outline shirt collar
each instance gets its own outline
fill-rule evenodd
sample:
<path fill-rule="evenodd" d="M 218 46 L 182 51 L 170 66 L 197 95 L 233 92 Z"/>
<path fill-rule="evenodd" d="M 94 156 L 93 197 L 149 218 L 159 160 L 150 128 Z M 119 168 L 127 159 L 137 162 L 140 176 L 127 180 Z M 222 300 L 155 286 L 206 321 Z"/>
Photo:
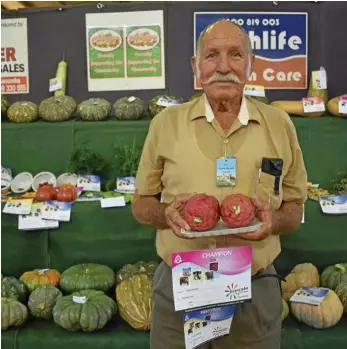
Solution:
<path fill-rule="evenodd" d="M 238 117 L 239 120 L 242 125 L 248 125 L 249 120 L 256 121 L 259 123 L 261 122 L 261 116 L 257 108 L 252 99 L 244 96 L 242 98 L 241 106 Z M 209 103 L 205 94 L 203 94 L 195 103 L 191 112 L 191 121 L 201 117 L 206 117 L 207 122 L 212 122 L 215 117 L 212 109 Z"/>

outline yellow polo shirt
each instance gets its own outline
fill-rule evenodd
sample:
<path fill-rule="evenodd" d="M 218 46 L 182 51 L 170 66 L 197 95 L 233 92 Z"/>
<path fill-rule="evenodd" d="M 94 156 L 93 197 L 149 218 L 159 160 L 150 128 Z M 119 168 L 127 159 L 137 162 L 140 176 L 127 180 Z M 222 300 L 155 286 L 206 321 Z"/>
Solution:
<path fill-rule="evenodd" d="M 170 106 L 154 117 L 151 122 L 143 150 L 136 178 L 135 185 L 139 195 L 155 195 L 161 193 L 163 202 L 170 203 L 178 194 L 195 192 L 213 195 L 221 202 L 228 194 L 241 193 L 248 196 L 255 194 L 262 199 L 270 202 L 274 209 L 278 209 L 283 201 L 297 201 L 302 203 L 306 201 L 307 175 L 301 150 L 297 139 L 295 127 L 287 114 L 281 110 L 248 97 L 243 97 L 238 117 L 227 134 L 221 128 L 204 94 L 198 99 L 180 105 Z M 254 274 L 270 265 L 281 251 L 279 237 L 274 235 L 258 242 L 253 242 L 239 239 L 231 235 L 211 238 L 182 239 L 177 237 L 171 229 L 158 229 L 156 240 L 157 254 L 171 267 L 171 254 L 175 252 L 232 246 L 252 245 L 253 251 L 252 273 Z M 216 159 L 225 155 L 236 158 L 236 185 L 232 187 L 216 187 Z M 275 177 L 259 171 L 263 157 L 280 158 L 284 161 L 280 183 L 280 195 L 274 195 Z"/>

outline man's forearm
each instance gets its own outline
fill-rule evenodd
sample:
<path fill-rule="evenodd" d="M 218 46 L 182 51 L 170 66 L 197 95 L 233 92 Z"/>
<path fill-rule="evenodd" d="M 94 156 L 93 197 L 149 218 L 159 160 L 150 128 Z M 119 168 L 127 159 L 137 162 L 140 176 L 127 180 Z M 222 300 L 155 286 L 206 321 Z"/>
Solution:
<path fill-rule="evenodd" d="M 166 221 L 165 214 L 165 210 L 168 204 L 161 203 L 156 197 L 152 196 L 143 196 L 135 195 L 132 205 L 132 213 L 134 217 L 138 222 L 142 224 L 151 226 L 158 229 L 164 229 L 169 227 Z"/>
<path fill-rule="evenodd" d="M 299 228 L 300 224 L 302 220 L 303 210 L 303 205 L 299 203 L 295 202 L 285 202 L 275 214 L 275 220 L 274 233 L 277 234 L 285 233 L 293 231 Z"/>

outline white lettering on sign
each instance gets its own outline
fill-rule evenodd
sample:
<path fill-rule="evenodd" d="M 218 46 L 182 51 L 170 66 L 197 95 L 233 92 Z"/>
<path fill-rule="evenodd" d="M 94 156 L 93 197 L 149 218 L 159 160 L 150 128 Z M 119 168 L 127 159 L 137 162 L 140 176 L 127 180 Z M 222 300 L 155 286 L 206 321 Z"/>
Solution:
<path fill-rule="evenodd" d="M 222 257 L 230 256 L 232 255 L 232 251 L 217 251 L 219 252 L 215 252 L 203 253 L 202 256 L 204 258 L 214 258 L 224 256 Z"/>
<path fill-rule="evenodd" d="M 299 72 L 287 72 L 289 73 L 281 72 L 275 72 L 275 70 L 271 68 L 268 68 L 264 70 L 263 75 L 264 80 L 269 81 L 274 81 L 272 80 L 281 81 L 300 81 L 302 74 Z"/>
<path fill-rule="evenodd" d="M 256 35 L 254 31 L 250 31 L 248 32 L 250 40 L 252 45 L 252 49 L 261 50 L 284 50 L 286 46 L 295 51 L 300 49 L 302 42 L 301 38 L 295 35 L 292 36 L 287 39 L 287 32 L 283 31 L 278 34 L 275 30 L 271 30 L 271 32 L 267 31 L 263 31 L 262 36 Z"/>

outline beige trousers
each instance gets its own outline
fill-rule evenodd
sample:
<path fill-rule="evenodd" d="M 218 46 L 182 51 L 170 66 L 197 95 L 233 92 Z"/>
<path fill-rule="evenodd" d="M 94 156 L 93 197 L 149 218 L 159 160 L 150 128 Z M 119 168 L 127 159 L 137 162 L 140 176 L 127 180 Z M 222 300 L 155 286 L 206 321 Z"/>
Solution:
<path fill-rule="evenodd" d="M 281 320 L 282 304 L 279 280 L 274 277 L 265 277 L 252 281 L 252 303 L 238 304 L 229 335 L 225 337 L 215 340 L 202 346 L 198 349 L 279 349 L 281 338 Z M 184 333 L 183 326 L 183 311 L 175 312 L 174 307 L 171 272 L 171 268 L 163 262 L 158 267 L 153 279 L 152 294 L 152 321 L 150 337 L 150 349 L 185 349 Z M 271 265 L 262 273 L 271 274 L 276 274 L 275 268 Z"/>

